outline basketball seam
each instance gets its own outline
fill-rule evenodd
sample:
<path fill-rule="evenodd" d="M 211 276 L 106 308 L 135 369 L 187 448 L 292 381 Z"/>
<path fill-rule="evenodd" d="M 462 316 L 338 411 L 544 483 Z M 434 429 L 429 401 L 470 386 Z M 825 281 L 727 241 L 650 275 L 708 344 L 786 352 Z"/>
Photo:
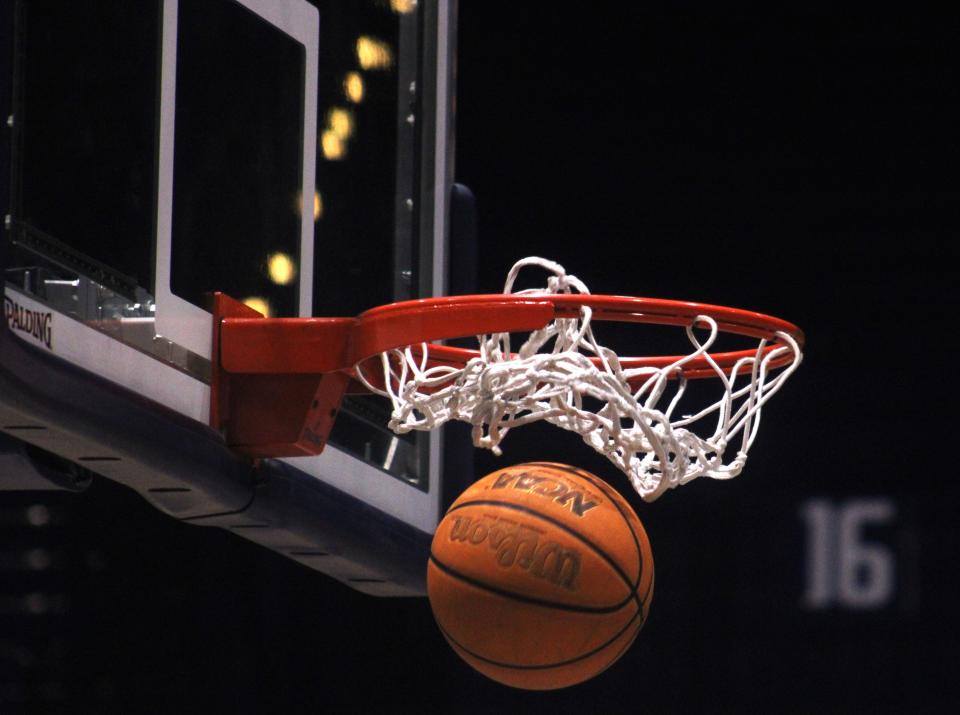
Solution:
<path fill-rule="evenodd" d="M 429 560 L 438 568 L 449 576 L 468 584 L 491 593 L 518 601 L 555 609 L 575 612 L 596 614 L 613 613 L 623 609 L 632 600 L 636 600 L 634 594 L 616 605 L 598 607 L 580 606 L 542 599 L 499 588 L 493 585 L 462 573 L 437 558 L 435 554 L 431 551 Z M 638 606 L 642 611 L 642 605 Z"/>
<path fill-rule="evenodd" d="M 564 667 L 577 663 L 603 651 L 629 630 L 637 621 L 640 616 L 640 621 L 637 625 L 636 630 L 627 647 L 632 644 L 643 624 L 642 609 L 638 610 L 616 634 L 599 646 L 585 653 L 568 660 L 545 664 L 533 665 L 515 664 L 498 661 L 480 655 L 463 646 L 457 639 L 453 638 L 438 620 L 437 624 L 444 636 L 453 644 L 469 656 L 485 663 L 506 669 L 515 670 L 546 670 Z M 620 649 L 614 659 L 603 667 L 600 672 L 606 669 L 622 656 L 626 649 Z"/>
<path fill-rule="evenodd" d="M 645 616 L 639 626 L 633 634 L 620 649 L 614 658 L 607 663 L 596 675 L 599 675 L 607 670 L 617 663 L 624 654 L 629 650 L 636 640 L 642 627 L 645 622 Z"/>
<path fill-rule="evenodd" d="M 618 603 L 618 608 L 623 606 L 630 600 L 636 596 L 636 590 L 639 585 L 639 578 L 636 584 L 632 584 L 630 579 L 618 564 L 604 550 L 587 538 L 570 527 L 555 519 L 534 509 L 509 502 L 490 499 L 479 499 L 457 504 L 450 508 L 448 514 L 468 506 L 497 506 L 524 513 L 536 517 L 553 525 L 577 539 L 590 548 L 606 562 L 623 582 L 629 591 L 627 597 Z M 642 573 L 642 559 L 639 571 Z"/>

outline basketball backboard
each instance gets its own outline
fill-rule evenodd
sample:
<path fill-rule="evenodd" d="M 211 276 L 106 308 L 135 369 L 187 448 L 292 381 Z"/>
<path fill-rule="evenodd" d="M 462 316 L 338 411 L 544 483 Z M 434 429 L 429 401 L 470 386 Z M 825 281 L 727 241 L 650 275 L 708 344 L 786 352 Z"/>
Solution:
<path fill-rule="evenodd" d="M 327 448 L 318 456 L 250 461 L 227 448 L 222 435 L 211 427 L 212 291 L 223 291 L 271 317 L 351 316 L 381 303 L 448 292 L 452 178 L 452 107 L 455 4 L 443 0 L 356 2 L 314 0 L 151 0 L 145 3 L 20 0 L 1 18 L 13 40 L 2 82 L 11 183 L 0 199 L 6 220 L 1 257 L 5 319 L 0 327 L 0 429 L 34 455 L 49 454 L 131 487 L 165 512 L 194 524 L 224 527 L 367 592 L 386 595 L 421 594 L 430 535 L 443 510 L 443 433 L 393 434 L 386 429 L 389 404 L 374 396 L 350 396 L 344 404 Z"/>

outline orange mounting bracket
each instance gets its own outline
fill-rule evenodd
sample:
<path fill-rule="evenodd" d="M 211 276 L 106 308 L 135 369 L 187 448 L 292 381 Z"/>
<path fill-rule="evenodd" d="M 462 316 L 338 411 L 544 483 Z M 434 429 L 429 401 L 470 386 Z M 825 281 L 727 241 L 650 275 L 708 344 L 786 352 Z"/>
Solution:
<path fill-rule="evenodd" d="M 213 294 L 213 337 L 210 423 L 221 432 L 232 449 L 252 457 L 282 457 L 316 455 L 322 451 L 352 377 L 341 370 L 345 365 L 349 331 L 355 318 L 307 319 L 267 319 L 251 308 L 221 293 Z"/>

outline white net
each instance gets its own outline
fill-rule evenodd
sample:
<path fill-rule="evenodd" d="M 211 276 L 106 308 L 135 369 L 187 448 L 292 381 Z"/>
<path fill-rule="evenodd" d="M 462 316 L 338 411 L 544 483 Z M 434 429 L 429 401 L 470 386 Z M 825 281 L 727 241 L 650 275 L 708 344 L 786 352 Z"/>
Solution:
<path fill-rule="evenodd" d="M 770 350 L 768 341 L 760 340 L 755 352 L 724 371 L 708 353 L 720 334 L 715 320 L 706 314 L 695 317 L 685 331 L 693 350 L 664 368 L 644 367 L 626 370 L 615 352 L 598 344 L 594 336 L 591 308 L 583 306 L 578 317 L 557 319 L 530 334 L 514 354 L 509 333 L 478 336 L 479 352 L 462 367 L 431 366 L 427 344 L 382 353 L 385 389 L 376 388 L 357 370 L 367 387 L 393 401 L 390 428 L 398 433 L 432 429 L 454 419 L 472 424 L 473 443 L 500 455 L 500 444 L 512 428 L 542 420 L 582 435 L 583 440 L 622 470 L 645 501 L 652 501 L 667 490 L 701 477 L 728 479 L 740 474 L 760 424 L 761 407 L 779 390 L 801 361 L 800 345 L 787 333 L 776 333 L 777 346 Z M 507 277 L 503 293 L 511 293 L 520 269 L 533 265 L 549 272 L 546 288 L 518 291 L 518 295 L 590 293 L 585 285 L 554 262 L 534 257 L 517 262 Z M 710 404 L 689 409 L 683 367 L 695 359 L 705 361 L 715 373 L 716 396 Z M 786 367 L 774 369 L 788 355 Z"/>

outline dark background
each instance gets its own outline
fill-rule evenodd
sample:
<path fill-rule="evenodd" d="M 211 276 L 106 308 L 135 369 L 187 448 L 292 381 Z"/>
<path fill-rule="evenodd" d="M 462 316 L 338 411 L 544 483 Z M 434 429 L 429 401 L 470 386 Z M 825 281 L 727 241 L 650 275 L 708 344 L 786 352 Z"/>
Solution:
<path fill-rule="evenodd" d="M 596 291 L 689 299 L 767 311 L 802 325 L 809 340 L 804 365 L 764 413 L 764 423 L 744 474 L 729 483 L 693 483 L 650 505 L 632 499 L 653 543 L 658 580 L 650 618 L 635 645 L 613 669 L 585 685 L 551 694 L 507 690 L 472 673 L 443 643 L 424 600 L 375 600 L 225 533 L 186 526 L 165 517 L 122 488 L 99 479 L 86 493 L 45 499 L 50 521 L 42 530 L 5 532 L 5 554 L 44 547 L 57 567 L 38 581 L 35 619 L 0 618 L 3 668 L 24 676 L 4 683 L 0 703 L 26 692 L 37 713 L 83 702 L 95 712 L 261 712 L 687 712 L 754 709 L 773 712 L 934 711 L 957 705 L 958 620 L 954 614 L 957 484 L 949 434 L 956 383 L 950 359 L 954 288 L 951 241 L 956 235 L 955 28 L 939 17 L 871 13 L 843 15 L 806 8 L 783 14 L 571 6 L 464 2 L 460 6 L 456 174 L 479 197 L 480 290 L 497 292 L 512 261 L 531 253 L 558 260 Z M 835 591 L 811 604 L 813 512 L 848 515 L 876 502 L 887 506 L 889 518 L 862 521 L 853 545 L 874 549 L 892 569 L 887 597 L 865 607 Z M 628 492 L 626 480 L 572 437 L 534 426 L 507 439 L 504 459 L 478 454 L 478 472 L 529 459 L 568 461 L 592 470 Z M 32 495 L 3 495 L 3 515 L 35 503 Z M 825 556 L 830 575 L 843 568 L 839 546 Z M 626 348 L 643 352 L 642 328 Z M 865 589 L 875 575 L 867 567 L 856 582 Z"/>

